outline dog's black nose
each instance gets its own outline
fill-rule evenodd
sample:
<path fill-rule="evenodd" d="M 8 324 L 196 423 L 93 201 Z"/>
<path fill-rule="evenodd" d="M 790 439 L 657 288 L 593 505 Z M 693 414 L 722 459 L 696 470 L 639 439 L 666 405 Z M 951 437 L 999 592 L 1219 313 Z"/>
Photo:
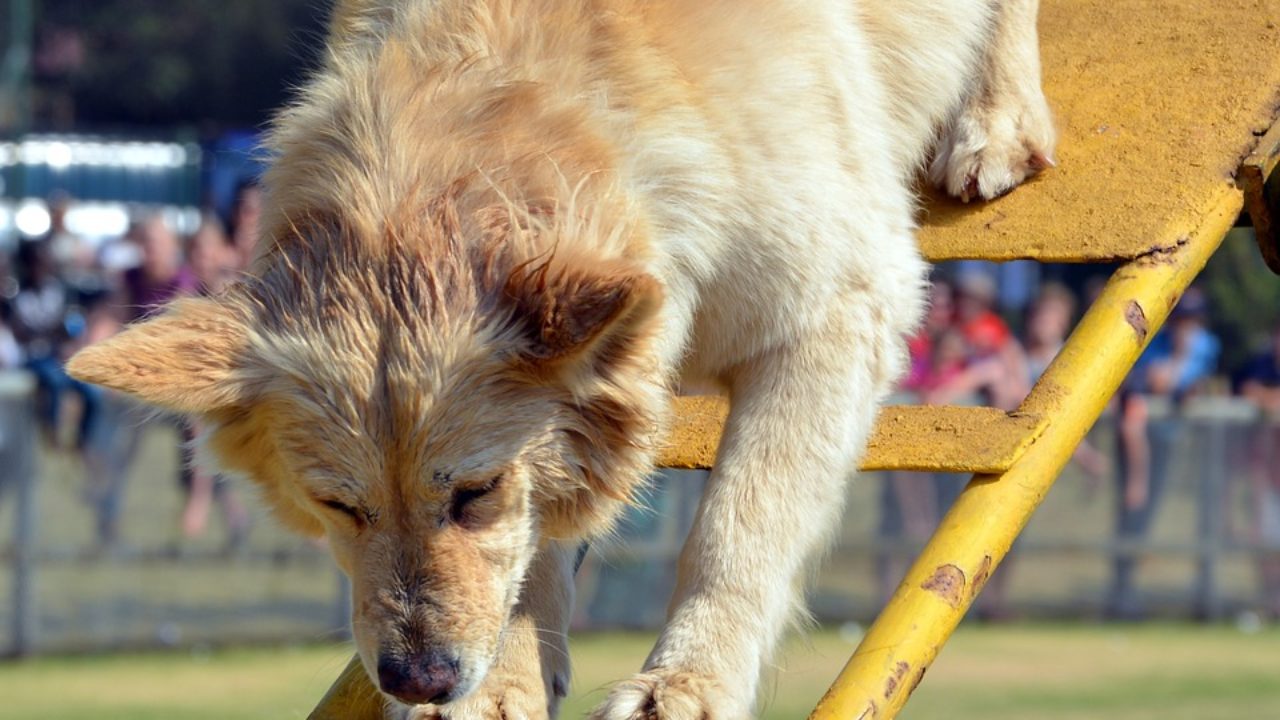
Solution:
<path fill-rule="evenodd" d="M 413 705 L 446 703 L 453 699 L 451 695 L 459 682 L 459 661 L 438 651 L 420 654 L 404 656 L 382 655 L 378 663 L 378 679 L 381 690 L 407 704 Z"/>

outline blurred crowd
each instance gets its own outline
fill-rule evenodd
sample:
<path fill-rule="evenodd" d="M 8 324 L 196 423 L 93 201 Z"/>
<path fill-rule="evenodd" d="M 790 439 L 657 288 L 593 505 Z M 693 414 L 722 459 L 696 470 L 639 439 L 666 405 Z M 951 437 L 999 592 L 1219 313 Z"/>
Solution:
<path fill-rule="evenodd" d="M 1115 493 L 1115 541 L 1105 605 L 1106 616 L 1119 620 L 1141 619 L 1145 614 L 1133 582 L 1138 561 L 1172 474 L 1170 464 L 1188 429 L 1181 412 L 1188 398 L 1205 391 L 1210 378 L 1221 377 L 1219 341 L 1209 328 L 1206 296 L 1195 287 L 1187 291 L 1134 367 L 1113 402 L 1116 429 L 1111 454 L 1101 452 L 1088 438 L 1080 444 L 1072 460 L 1088 479 L 1090 493 L 1110 481 Z M 929 310 L 920 333 L 910 341 L 911 366 L 896 401 L 904 403 L 989 405 L 1008 411 L 1016 409 L 1064 346 L 1081 306 L 1075 293 L 1062 284 L 1044 283 L 1023 312 L 1018 333 L 997 309 L 997 285 L 991 276 L 978 270 L 933 279 Z M 1268 347 L 1232 376 L 1235 393 L 1260 409 L 1258 430 L 1251 439 L 1249 468 L 1252 517 L 1251 540 L 1259 546 L 1258 572 L 1269 612 L 1280 618 L 1280 452 L 1280 324 L 1273 329 Z M 889 473 L 882 484 L 879 535 L 885 550 L 876 557 L 881 596 L 887 600 L 905 570 L 894 543 L 917 544 L 927 539 L 969 476 L 941 474 L 921 478 L 918 474 Z M 1008 618 L 1007 589 L 1016 554 L 1012 552 L 987 586 L 976 611 L 989 619 Z"/>
<path fill-rule="evenodd" d="M 49 203 L 49 231 L 39 238 L 21 240 L 11 257 L 0 254 L 0 369 L 29 371 L 37 381 L 36 411 L 43 442 L 50 448 L 75 453 L 84 468 L 83 496 L 96 516 L 99 549 L 112 549 L 120 539 L 120 518 L 126 483 L 147 422 L 174 424 L 182 440 L 180 470 L 176 479 L 185 500 L 179 521 L 183 535 L 190 538 L 204 534 L 212 508 L 218 505 L 226 522 L 227 551 L 241 547 L 250 528 L 249 514 L 233 490 L 222 479 L 199 471 L 190 458 L 190 443 L 201 431 L 196 424 L 174 417 L 145 412 L 101 388 L 78 381 L 65 372 L 64 363 L 77 349 L 107 338 L 179 296 L 218 294 L 246 268 L 257 240 L 261 192 L 251 181 L 238 188 L 231 212 L 224 218 L 211 211 L 202 215 L 196 231 L 182 238 L 161 213 L 140 216 L 123 236 L 94 243 L 69 231 L 65 222 L 69 198 L 56 198 Z"/>
<path fill-rule="evenodd" d="M 50 202 L 50 229 L 42 237 L 20 241 L 12 255 L 0 254 L 0 369 L 26 369 L 38 380 L 37 415 L 46 445 L 76 454 L 84 469 L 84 498 L 95 514 L 100 547 L 110 548 L 119 540 L 122 501 L 144 422 L 168 423 L 178 428 L 184 455 L 201 428 L 186 420 L 140 413 L 121 398 L 67 376 L 64 361 L 79 348 L 108 337 L 176 297 L 217 294 L 246 269 L 259 235 L 260 191 L 252 182 L 239 186 L 229 213 L 206 212 L 191 235 L 181 238 L 161 214 L 141 216 L 123 236 L 89 244 L 66 228 L 66 199 Z M 1106 454 L 1086 439 L 1073 458 L 1094 491 L 1109 484 L 1114 489 L 1116 540 L 1105 607 L 1112 618 L 1135 618 L 1143 614 L 1133 583 L 1141 545 L 1149 532 L 1167 488 L 1174 448 L 1187 428 L 1178 410 L 1213 377 L 1221 377 L 1219 341 L 1210 330 L 1206 297 L 1194 287 L 1180 300 L 1164 329 L 1155 336 L 1113 402 L 1115 435 Z M 918 334 L 910 340 L 911 365 L 895 402 L 987 405 L 1010 411 L 1016 409 L 1062 348 L 1085 302 L 1064 284 L 1044 283 L 1017 318 L 999 310 L 997 281 L 983 271 L 941 272 L 933 280 L 928 313 Z M 879 534 L 884 550 L 877 559 L 882 594 L 887 598 L 904 570 L 896 544 L 916 544 L 927 538 L 968 477 L 959 475 L 911 476 L 892 472 L 881 487 Z M 1259 573 L 1273 613 L 1280 614 L 1280 423 L 1260 423 L 1250 458 L 1252 534 L 1260 549 Z M 186 538 L 205 534 L 215 507 L 223 517 L 229 551 L 245 542 L 250 517 L 234 490 L 219 478 L 199 472 L 186 456 L 176 479 L 185 502 L 176 524 Z M 1280 327 L 1274 329 L 1269 347 L 1234 375 L 1234 392 L 1272 418 L 1280 418 Z M 1014 553 L 988 585 L 978 611 L 994 619 L 1008 615 L 1005 599 Z"/>

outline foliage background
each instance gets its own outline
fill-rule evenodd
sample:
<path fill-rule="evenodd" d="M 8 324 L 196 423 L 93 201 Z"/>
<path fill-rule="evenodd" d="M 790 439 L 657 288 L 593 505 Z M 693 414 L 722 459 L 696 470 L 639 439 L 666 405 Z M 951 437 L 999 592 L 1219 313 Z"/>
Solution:
<path fill-rule="evenodd" d="M 41 0 L 35 4 L 36 35 L 34 56 L 35 128 L 39 130 L 101 130 L 183 126 L 212 133 L 220 129 L 261 126 L 318 60 L 332 0 Z"/>

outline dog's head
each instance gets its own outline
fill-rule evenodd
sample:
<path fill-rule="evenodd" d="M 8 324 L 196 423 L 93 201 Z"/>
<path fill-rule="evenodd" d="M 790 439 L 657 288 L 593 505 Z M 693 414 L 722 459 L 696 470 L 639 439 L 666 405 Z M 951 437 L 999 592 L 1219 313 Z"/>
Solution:
<path fill-rule="evenodd" d="M 354 635 L 363 661 L 385 692 L 409 703 L 449 702 L 476 688 L 494 659 L 528 565 L 542 540 L 579 537 L 604 529 L 646 473 L 654 425 L 666 399 L 645 350 L 662 294 L 655 281 L 626 260 L 587 262 L 568 253 L 520 253 L 510 224 L 463 218 L 450 211 L 371 237 L 331 222 L 312 223 L 259 260 L 255 275 L 218 298 L 179 300 L 161 314 L 77 355 L 68 365 L 72 375 L 199 418 L 205 432 L 202 449 L 216 467 L 252 478 L 280 519 L 306 534 L 326 537 L 337 561 L 354 580 Z"/>

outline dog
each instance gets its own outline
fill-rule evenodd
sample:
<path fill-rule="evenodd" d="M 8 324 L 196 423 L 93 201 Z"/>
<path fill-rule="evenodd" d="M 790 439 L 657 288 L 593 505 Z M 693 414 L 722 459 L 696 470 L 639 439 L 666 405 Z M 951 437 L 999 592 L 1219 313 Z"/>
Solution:
<path fill-rule="evenodd" d="M 922 313 L 926 268 L 913 238 L 918 174 L 965 201 L 996 197 L 1052 163 L 1054 130 L 1039 80 L 1036 0 L 356 0 L 339 5 L 324 65 L 273 125 L 262 243 L 249 277 L 217 298 L 179 300 L 161 314 L 73 357 L 72 375 L 202 419 L 207 461 L 252 480 L 281 521 L 307 535 L 324 537 L 353 585 L 353 631 L 360 658 L 397 717 L 468 719 L 554 717 L 569 682 L 566 639 L 576 547 L 608 530 L 645 481 L 664 438 L 671 396 L 688 383 L 715 383 L 732 405 L 718 457 L 685 547 L 666 625 L 640 673 L 614 687 L 593 717 L 599 720 L 745 718 L 751 715 L 761 670 L 801 605 L 801 576 L 839 522 L 844 483 L 855 469 L 881 403 L 905 367 L 905 340 Z"/>

